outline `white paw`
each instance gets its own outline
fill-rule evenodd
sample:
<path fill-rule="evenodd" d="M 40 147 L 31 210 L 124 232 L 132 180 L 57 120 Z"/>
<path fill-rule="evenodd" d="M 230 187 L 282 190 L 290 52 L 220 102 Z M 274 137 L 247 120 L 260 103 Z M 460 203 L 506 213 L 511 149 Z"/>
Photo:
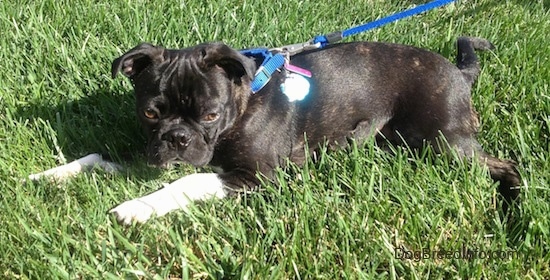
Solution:
<path fill-rule="evenodd" d="M 138 199 L 134 199 L 125 202 L 110 210 L 109 213 L 114 214 L 117 220 L 121 223 L 125 225 L 131 225 L 135 221 L 139 223 L 143 223 L 152 217 L 155 212 L 154 207 Z"/>
<path fill-rule="evenodd" d="M 106 172 L 113 173 L 122 170 L 122 166 L 112 162 L 106 161 L 102 159 L 101 155 L 97 154 L 90 154 L 67 164 L 56 167 L 37 174 L 32 174 L 28 176 L 28 179 L 33 181 L 41 179 L 46 177 L 59 180 L 66 178 L 90 169 L 96 166 L 103 168 Z"/>
<path fill-rule="evenodd" d="M 188 175 L 170 184 L 159 190 L 139 198 L 127 201 L 109 211 L 114 214 L 119 222 L 126 225 L 130 225 L 134 221 L 141 223 L 145 222 L 154 215 L 158 217 L 162 216 L 174 210 L 186 210 L 188 204 L 192 201 L 203 200 L 211 198 L 222 198 L 226 195 L 223 188 L 223 184 L 216 174 L 210 173 Z"/>

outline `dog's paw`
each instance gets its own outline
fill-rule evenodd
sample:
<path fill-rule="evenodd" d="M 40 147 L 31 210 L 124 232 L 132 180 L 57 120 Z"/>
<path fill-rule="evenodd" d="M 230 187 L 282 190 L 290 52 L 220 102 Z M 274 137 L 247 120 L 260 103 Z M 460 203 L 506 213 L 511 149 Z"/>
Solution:
<path fill-rule="evenodd" d="M 126 225 L 131 225 L 134 221 L 139 223 L 143 223 L 151 218 L 155 213 L 155 209 L 150 205 L 138 199 L 134 199 L 125 202 L 110 210 L 109 213 L 112 213 L 116 218 L 119 223 Z"/>
<path fill-rule="evenodd" d="M 117 220 L 122 224 L 129 225 L 135 221 L 141 223 L 145 222 L 153 216 L 160 217 L 174 210 L 181 210 L 186 211 L 188 204 L 192 201 L 203 200 L 211 198 L 222 198 L 226 196 L 222 183 L 217 174 L 209 173 L 195 174 L 188 175 L 170 184 L 159 190 L 139 198 L 127 201 L 110 210 L 110 213 L 114 214 Z"/>
<path fill-rule="evenodd" d="M 39 180 L 43 178 L 48 178 L 56 180 L 64 179 L 93 168 L 94 166 L 98 166 L 104 169 L 106 172 L 113 173 L 117 171 L 121 171 L 123 169 L 121 165 L 111 162 L 102 159 L 102 156 L 98 154 L 90 154 L 67 164 L 50 169 L 43 172 L 29 175 L 28 178 L 29 180 L 34 181 Z"/>

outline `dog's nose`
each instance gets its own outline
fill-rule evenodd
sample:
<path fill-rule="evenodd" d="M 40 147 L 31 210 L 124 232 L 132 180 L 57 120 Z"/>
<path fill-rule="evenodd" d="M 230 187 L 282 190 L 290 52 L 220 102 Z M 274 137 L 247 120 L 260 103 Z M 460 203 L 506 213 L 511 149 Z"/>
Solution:
<path fill-rule="evenodd" d="M 169 131 L 162 136 L 162 140 L 164 140 L 170 142 L 174 147 L 179 148 L 184 148 L 188 146 L 189 144 L 189 140 L 191 140 L 187 136 L 184 130 L 179 129 L 176 129 Z"/>

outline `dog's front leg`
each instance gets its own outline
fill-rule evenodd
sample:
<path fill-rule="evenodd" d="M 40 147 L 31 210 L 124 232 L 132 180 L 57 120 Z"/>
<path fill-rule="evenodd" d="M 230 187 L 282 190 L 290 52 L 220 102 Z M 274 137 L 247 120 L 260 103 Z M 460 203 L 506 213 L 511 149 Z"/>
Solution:
<path fill-rule="evenodd" d="M 91 154 L 61 166 L 50 169 L 43 172 L 29 175 L 28 179 L 35 181 L 44 178 L 60 179 L 64 179 L 82 172 L 89 169 L 93 168 L 94 166 L 98 166 L 102 168 L 108 172 L 112 172 L 122 170 L 121 166 L 115 163 L 109 161 L 103 160 L 102 156 L 98 154 Z"/>
<path fill-rule="evenodd" d="M 116 217 L 119 222 L 128 225 L 135 221 L 142 223 L 154 216 L 162 216 L 174 210 L 181 209 L 185 210 L 187 206 L 191 201 L 200 200 L 205 200 L 211 198 L 224 198 L 226 195 L 223 184 L 216 173 L 198 173 L 185 176 L 157 191 L 145 196 L 135 199 L 127 201 L 110 210 Z"/>

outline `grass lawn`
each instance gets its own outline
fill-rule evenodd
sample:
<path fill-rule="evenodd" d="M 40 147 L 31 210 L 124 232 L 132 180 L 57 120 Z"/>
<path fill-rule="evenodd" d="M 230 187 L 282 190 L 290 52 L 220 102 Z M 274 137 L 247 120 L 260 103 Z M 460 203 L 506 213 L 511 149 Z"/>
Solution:
<path fill-rule="evenodd" d="M 482 123 L 479 139 L 486 150 L 499 157 L 517 160 L 523 180 L 522 201 L 515 226 L 500 222 L 496 186 L 481 165 L 462 161 L 451 155 L 437 156 L 429 148 L 416 154 L 397 147 L 393 156 L 380 150 L 372 143 L 325 155 L 301 168 L 291 166 L 281 170 L 274 181 L 265 180 L 261 192 L 222 201 L 210 201 L 194 205 L 189 213 L 177 212 L 141 225 L 122 227 L 106 212 L 118 203 L 145 194 L 188 173 L 202 171 L 186 166 L 163 171 L 146 166 L 143 154 L 145 140 L 134 116 L 134 102 L 130 83 L 125 78 L 110 79 L 110 63 L 123 52 L 144 41 L 173 48 L 189 46 L 206 41 L 222 41 L 234 47 L 278 46 L 306 41 L 316 35 L 355 26 L 426 1 L 341 0 L 219 1 L 25 0 L 0 2 L 0 278 L 11 279 L 204 279 L 208 278 L 285 279 L 439 279 L 448 278 L 550 279 L 550 90 L 550 1 L 516 1 L 477 0 L 463 1 L 350 38 L 411 44 L 434 50 L 454 61 L 456 38 L 463 34 L 491 39 L 497 49 L 479 54 L 483 71 L 471 94 Z M 57 183 L 46 181 L 23 183 L 25 177 L 93 152 L 106 154 L 126 167 L 125 171 L 111 174 L 97 170 Z M 464 252 L 475 252 L 467 259 Z"/>

